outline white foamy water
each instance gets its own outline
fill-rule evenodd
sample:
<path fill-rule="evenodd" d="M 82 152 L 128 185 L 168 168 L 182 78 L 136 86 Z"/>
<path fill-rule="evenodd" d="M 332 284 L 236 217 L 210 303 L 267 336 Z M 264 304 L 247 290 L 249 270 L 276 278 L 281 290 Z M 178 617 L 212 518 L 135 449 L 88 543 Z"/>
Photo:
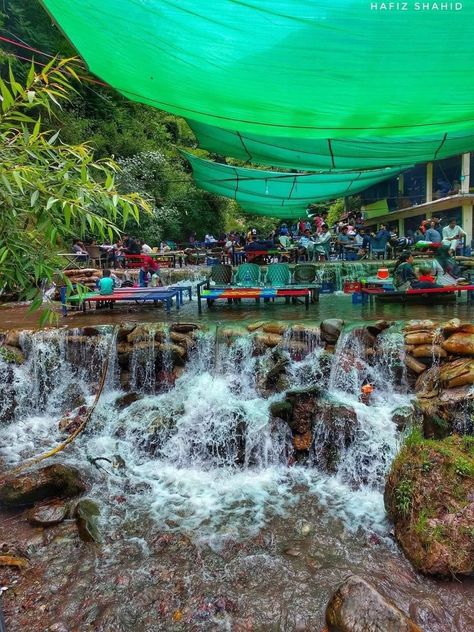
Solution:
<path fill-rule="evenodd" d="M 142 390 L 152 391 L 120 412 L 114 402 L 124 393 L 117 390 L 116 356 L 112 354 L 106 388 L 85 433 L 57 458 L 85 470 L 93 486 L 89 495 L 100 500 L 109 524 L 152 520 L 159 528 L 190 533 L 207 540 L 242 537 L 258 531 L 272 515 L 288 512 L 300 494 L 310 494 L 328 514 L 341 518 L 349 529 L 363 527 L 384 532 L 385 522 L 382 493 L 385 474 L 398 449 L 399 437 L 390 415 L 394 409 L 410 401 L 397 382 L 398 333 L 384 333 L 380 343 L 393 351 L 388 362 L 386 353 L 369 366 L 358 340 L 349 332 L 342 335 L 334 357 L 328 357 L 318 345 L 305 359 L 289 363 L 288 377 L 290 389 L 317 385 L 337 403 L 351 408 L 356 412 L 350 428 L 351 441 L 338 443 L 339 456 L 331 474 L 323 472 L 318 461 L 318 443 L 327 440 L 327 429 L 320 419 L 313 424 L 316 441 L 309 466 L 291 465 L 291 432 L 285 423 L 271 420 L 269 403 L 284 397 L 283 393 L 265 399 L 256 386 L 260 359 L 254 356 L 252 339 L 248 335 L 229 345 L 216 343 L 215 335 L 202 334 L 183 374 L 169 390 L 154 394 L 155 383 L 151 376 L 155 350 L 134 359 L 133 376 Z M 10 383 L 0 404 L 0 410 L 16 403 L 15 418 L 0 427 L 0 457 L 8 466 L 48 449 L 63 439 L 58 430 L 58 421 L 79 395 L 91 402 L 100 374 L 100 367 L 110 348 L 116 349 L 109 330 L 89 358 L 76 363 L 64 333 L 26 335 L 24 342 L 28 362 L 14 369 L 14 377 L 6 376 L 8 369 L 0 362 L 0 372 Z M 372 405 L 368 407 L 358 401 L 361 383 L 369 378 L 376 388 Z M 357 353 L 360 360 L 356 366 L 347 359 Z M 328 361 L 332 367 L 328 378 Z"/>

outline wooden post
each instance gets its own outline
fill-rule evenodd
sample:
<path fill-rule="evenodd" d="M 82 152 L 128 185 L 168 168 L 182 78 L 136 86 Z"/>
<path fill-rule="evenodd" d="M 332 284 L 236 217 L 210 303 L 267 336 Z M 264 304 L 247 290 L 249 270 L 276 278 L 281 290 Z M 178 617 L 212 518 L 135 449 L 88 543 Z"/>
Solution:
<path fill-rule="evenodd" d="M 429 162 L 426 166 L 426 202 L 431 202 L 433 199 L 433 163 Z"/>

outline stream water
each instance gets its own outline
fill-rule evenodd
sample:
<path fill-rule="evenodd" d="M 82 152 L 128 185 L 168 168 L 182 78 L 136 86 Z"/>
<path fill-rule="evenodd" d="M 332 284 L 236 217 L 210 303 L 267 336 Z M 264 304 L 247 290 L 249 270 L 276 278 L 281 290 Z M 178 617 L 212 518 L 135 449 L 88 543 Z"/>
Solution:
<path fill-rule="evenodd" d="M 100 504 L 101 545 L 80 543 L 72 520 L 44 532 L 35 531 L 15 512 L 0 519 L 0 541 L 19 540 L 34 564 L 21 578 L 14 578 L 4 597 L 9 631 L 54 632 L 143 630 L 320 631 L 324 624 L 324 608 L 335 587 L 352 571 L 370 580 L 428 632 L 474 630 L 474 588 L 472 582 L 441 583 L 418 576 L 394 544 L 383 506 L 384 479 L 402 439 L 391 417 L 395 408 L 411 405 L 402 368 L 403 338 L 395 326 L 379 337 L 383 352 L 375 364 L 366 362 L 364 347 L 350 328 L 339 339 L 329 370 L 323 366 L 323 350 L 316 340 L 309 356 L 289 359 L 288 390 L 317 386 L 329 394 L 331 403 L 355 410 L 351 444 L 339 443 L 341 459 L 330 475 L 323 467 L 318 446 L 324 444 L 327 429 L 322 420 L 315 425 L 316 442 L 309 463 L 296 465 L 291 457 L 291 435 L 286 425 L 271 420 L 270 405 L 284 397 L 284 392 L 263 397 L 258 377 L 269 358 L 255 356 L 251 336 L 238 337 L 232 344 L 221 342 L 213 329 L 201 334 L 180 378 L 157 389 L 153 378 L 154 330 L 151 325 L 148 345 L 131 361 L 131 384 L 141 397 L 122 411 L 117 405 L 120 396 L 114 327 L 105 327 L 92 354 L 89 345 L 72 353 L 65 330 L 23 333 L 22 346 L 28 360 L 12 370 L 0 361 L 0 379 L 9 385 L 0 398 L 0 418 L 10 418 L 0 426 L 0 461 L 4 470 L 61 442 L 58 420 L 81 400 L 92 401 L 105 357 L 110 355 L 106 386 L 88 428 L 56 460 L 79 467 L 90 485 L 88 496 Z M 366 378 L 375 386 L 375 395 L 369 407 L 357 401 L 361 385 Z"/>

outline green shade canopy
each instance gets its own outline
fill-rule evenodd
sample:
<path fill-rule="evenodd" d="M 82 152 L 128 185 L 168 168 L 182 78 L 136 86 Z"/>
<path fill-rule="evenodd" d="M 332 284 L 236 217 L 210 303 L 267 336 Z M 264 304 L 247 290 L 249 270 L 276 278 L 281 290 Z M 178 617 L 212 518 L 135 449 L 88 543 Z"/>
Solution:
<path fill-rule="evenodd" d="M 371 169 L 380 167 L 397 166 L 441 159 L 468 151 L 474 150 L 474 134 L 455 133 L 450 135 L 442 134 L 423 137 L 404 137 L 400 136 L 388 138 L 340 139 L 297 138 L 273 137 L 236 131 L 214 126 L 188 119 L 187 121 L 197 138 L 201 147 L 209 151 L 255 163 L 287 168 L 296 168 L 300 170 L 339 169 Z"/>
<path fill-rule="evenodd" d="M 186 152 L 182 152 L 191 164 L 195 181 L 200 188 L 219 195 L 237 200 L 244 210 L 257 213 L 260 208 L 260 214 L 274 216 L 277 210 L 287 218 L 286 210 L 298 217 L 311 203 L 357 193 L 377 183 L 400 173 L 400 169 L 389 168 L 367 171 L 340 171 L 316 173 L 293 173 L 261 170 L 230 166 L 198 158 Z"/>
<path fill-rule="evenodd" d="M 42 0 L 95 74 L 130 98 L 208 124 L 246 133 L 293 138 L 368 138 L 384 136 L 441 136 L 458 132 L 472 134 L 474 127 L 474 83 L 471 79 L 474 47 L 474 1 L 448 2 L 452 10 L 421 9 L 426 4 L 439 6 L 443 3 L 397 3 L 408 10 L 385 10 L 379 7 L 398 4 L 364 0 Z"/>

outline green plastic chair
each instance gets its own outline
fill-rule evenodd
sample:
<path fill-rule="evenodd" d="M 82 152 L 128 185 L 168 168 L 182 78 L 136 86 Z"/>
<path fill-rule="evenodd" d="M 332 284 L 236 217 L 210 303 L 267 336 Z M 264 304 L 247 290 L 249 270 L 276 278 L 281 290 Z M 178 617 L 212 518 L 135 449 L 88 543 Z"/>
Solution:
<path fill-rule="evenodd" d="M 218 264 L 212 266 L 211 270 L 210 281 L 214 282 L 215 286 L 224 286 L 232 284 L 232 274 L 233 270 L 231 265 L 223 264 Z"/>
<path fill-rule="evenodd" d="M 304 265 L 297 264 L 294 269 L 294 275 L 293 279 L 295 284 L 314 283 L 316 275 L 316 266 L 308 264 Z"/>
<path fill-rule="evenodd" d="M 244 287 L 250 287 L 255 286 L 260 284 L 260 268 L 257 264 L 249 263 L 244 263 L 238 266 L 235 279 L 236 284 L 240 285 Z"/>
<path fill-rule="evenodd" d="M 267 270 L 266 279 L 266 283 L 273 287 L 280 287 L 289 285 L 291 281 L 291 275 L 290 270 L 288 264 L 282 263 L 277 263 L 275 264 L 269 264 Z"/>

